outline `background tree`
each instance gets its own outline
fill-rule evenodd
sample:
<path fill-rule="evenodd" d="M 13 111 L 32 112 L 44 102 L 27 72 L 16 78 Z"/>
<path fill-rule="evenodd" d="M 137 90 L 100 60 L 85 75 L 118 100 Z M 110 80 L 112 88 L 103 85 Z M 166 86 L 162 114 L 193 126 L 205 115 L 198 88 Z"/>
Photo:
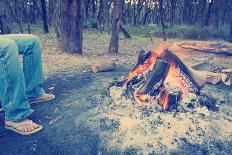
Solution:
<path fill-rule="evenodd" d="M 104 30 L 108 32 L 109 32 L 109 19 L 110 21 L 109 12 L 109 3 L 108 5 L 109 0 L 103 0 L 103 14 L 104 26 Z"/>
<path fill-rule="evenodd" d="M 10 31 L 8 27 L 7 26 L 5 20 L 6 22 L 6 16 L 7 18 L 6 13 L 6 8 L 5 10 L 6 6 L 4 0 L 0 0 L 0 7 L 1 5 L 0 10 L 0 34 L 5 34 L 10 33 Z"/>
<path fill-rule="evenodd" d="M 60 44 L 62 48 L 65 52 L 68 52 L 82 54 L 83 38 L 82 33 L 83 25 L 83 21 L 82 0 L 61 0 L 61 18 L 60 37 Z"/>
<path fill-rule="evenodd" d="M 47 33 L 49 32 L 47 18 L 47 14 L 46 1 L 45 0 L 41 0 L 42 15 L 43 22 L 44 28 L 44 32 Z"/>
<path fill-rule="evenodd" d="M 163 0 L 159 0 L 159 6 L 160 20 L 162 27 L 163 36 L 163 40 L 166 41 L 166 36 L 165 29 L 166 25 L 165 27 L 165 20 L 164 22 L 165 18 L 164 20 L 165 16 L 164 18 L 165 15 L 163 7 Z"/>
<path fill-rule="evenodd" d="M 113 11 L 112 15 L 113 13 L 112 26 L 112 31 L 111 40 L 109 46 L 109 53 L 118 53 L 119 43 L 119 36 L 121 20 L 121 10 L 120 12 L 121 6 L 121 0 L 113 0 Z"/>

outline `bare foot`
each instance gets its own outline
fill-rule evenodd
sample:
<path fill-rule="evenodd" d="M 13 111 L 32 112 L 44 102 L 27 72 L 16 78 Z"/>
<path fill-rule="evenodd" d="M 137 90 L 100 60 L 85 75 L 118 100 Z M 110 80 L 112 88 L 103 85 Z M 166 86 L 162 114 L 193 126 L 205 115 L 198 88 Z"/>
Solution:
<path fill-rule="evenodd" d="M 51 94 L 48 94 L 44 93 L 44 94 L 40 96 L 29 100 L 29 102 L 30 104 L 42 102 L 48 101 L 54 99 L 55 99 L 55 95 Z"/>
<path fill-rule="evenodd" d="M 9 121 L 5 121 L 5 128 L 9 130 L 13 131 L 22 135 L 30 135 L 40 131 L 42 128 L 42 126 L 35 123 L 31 120 L 25 119 L 24 120 L 17 122 Z"/>

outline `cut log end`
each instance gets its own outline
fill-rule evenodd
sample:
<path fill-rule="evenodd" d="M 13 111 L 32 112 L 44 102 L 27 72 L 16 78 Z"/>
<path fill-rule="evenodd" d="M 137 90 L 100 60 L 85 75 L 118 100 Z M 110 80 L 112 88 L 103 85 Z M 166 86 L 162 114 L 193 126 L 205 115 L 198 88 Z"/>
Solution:
<path fill-rule="evenodd" d="M 109 62 L 111 63 L 103 64 L 96 64 L 92 65 L 91 69 L 93 73 L 104 72 L 112 71 L 116 69 L 116 63 L 114 62 Z"/>

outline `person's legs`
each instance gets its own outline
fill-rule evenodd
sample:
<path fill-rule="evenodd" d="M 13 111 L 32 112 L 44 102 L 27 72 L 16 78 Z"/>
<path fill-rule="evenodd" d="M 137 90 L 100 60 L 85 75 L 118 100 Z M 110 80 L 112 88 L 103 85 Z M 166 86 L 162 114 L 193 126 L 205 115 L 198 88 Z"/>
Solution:
<path fill-rule="evenodd" d="M 21 134 L 27 135 L 32 134 L 41 130 L 42 126 L 34 123 L 30 120 L 26 119 L 33 111 L 30 107 L 27 97 L 25 93 L 25 82 L 24 75 L 22 69 L 18 60 L 18 48 L 15 42 L 9 39 L 4 38 L 0 38 L 0 81 L 2 81 L 0 85 L 0 97 L 2 101 L 2 106 L 5 113 L 5 128 L 12 130 Z"/>
<path fill-rule="evenodd" d="M 17 45 L 12 41 L 13 40 L 0 38 L 0 79 L 1 83 L 0 90 L 0 95 L 2 100 L 3 106 L 3 108 L 5 112 L 5 117 L 6 121 L 10 120 L 11 121 L 18 121 L 30 115 L 33 111 L 30 107 L 27 98 L 25 94 L 25 89 L 24 76 L 18 60 L 18 50 Z"/>
<path fill-rule="evenodd" d="M 26 94 L 29 99 L 31 98 L 35 98 L 44 94 L 44 91 L 42 87 L 43 80 L 42 73 L 41 51 L 41 43 L 38 37 L 34 36 L 35 35 L 23 34 L 11 34 L 9 35 L 1 35 L 0 38 L 7 38 L 13 40 L 16 44 L 18 48 L 19 53 L 24 55 L 23 56 L 23 71 L 25 79 L 26 87 Z"/>

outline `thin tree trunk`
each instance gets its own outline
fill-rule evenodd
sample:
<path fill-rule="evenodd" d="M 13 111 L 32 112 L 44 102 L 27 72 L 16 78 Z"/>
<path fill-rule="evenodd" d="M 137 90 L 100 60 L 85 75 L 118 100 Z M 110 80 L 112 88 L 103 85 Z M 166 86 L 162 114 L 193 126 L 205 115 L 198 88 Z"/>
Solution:
<path fill-rule="evenodd" d="M 107 32 L 109 32 L 109 11 L 108 0 L 103 0 L 103 14 L 104 26 L 104 30 Z"/>
<path fill-rule="evenodd" d="M 199 25 L 202 27 L 204 27 L 205 13 L 207 0 L 200 0 L 199 2 L 200 12 L 199 21 Z"/>
<path fill-rule="evenodd" d="M 109 46 L 109 53 L 118 53 L 119 44 L 119 40 L 120 24 L 121 12 L 120 7 L 121 9 L 121 4 L 120 0 L 113 0 L 113 16 L 112 27 L 112 31 L 111 40 Z"/>
<path fill-rule="evenodd" d="M 55 21 L 56 17 L 55 19 L 55 13 L 56 5 L 57 1 L 55 0 L 49 0 L 49 13 L 48 11 L 49 18 L 49 22 L 48 20 L 49 24 L 50 25 L 54 26 L 55 25 Z"/>
<path fill-rule="evenodd" d="M 99 7 L 99 9 L 97 18 L 98 28 L 101 32 L 102 31 L 102 27 L 103 17 L 102 13 L 103 15 L 103 1 L 105 0 L 100 0 L 99 4 L 100 2 Z"/>
<path fill-rule="evenodd" d="M 44 27 L 44 31 L 45 33 L 49 33 L 48 25 L 47 20 L 47 15 L 46 2 L 45 0 L 41 0 L 42 14 L 43 23 Z"/>
<path fill-rule="evenodd" d="M 6 34 L 10 33 L 10 31 L 6 24 L 5 25 L 6 17 L 6 12 L 5 7 L 6 9 L 4 0 L 0 0 L 0 7 L 1 5 L 0 10 L 0 34 Z"/>
<path fill-rule="evenodd" d="M 232 44 L 232 17 L 230 17 L 230 29 L 229 42 L 231 42 Z"/>
<path fill-rule="evenodd" d="M 205 20 L 205 26 L 209 26 L 209 22 L 211 15 L 211 11 L 212 5 L 214 2 L 214 0 L 211 0 L 211 1 L 208 8 L 207 14 Z"/>
<path fill-rule="evenodd" d="M 163 2 L 163 0 L 159 0 L 159 7 L 160 17 L 160 21 L 162 26 L 163 36 L 163 40 L 166 41 L 166 34 L 165 29 L 164 16 Z"/>
<path fill-rule="evenodd" d="M 174 25 L 175 17 L 176 4 L 176 0 L 171 0 L 171 5 L 170 18 L 170 26 L 172 27 Z"/>

